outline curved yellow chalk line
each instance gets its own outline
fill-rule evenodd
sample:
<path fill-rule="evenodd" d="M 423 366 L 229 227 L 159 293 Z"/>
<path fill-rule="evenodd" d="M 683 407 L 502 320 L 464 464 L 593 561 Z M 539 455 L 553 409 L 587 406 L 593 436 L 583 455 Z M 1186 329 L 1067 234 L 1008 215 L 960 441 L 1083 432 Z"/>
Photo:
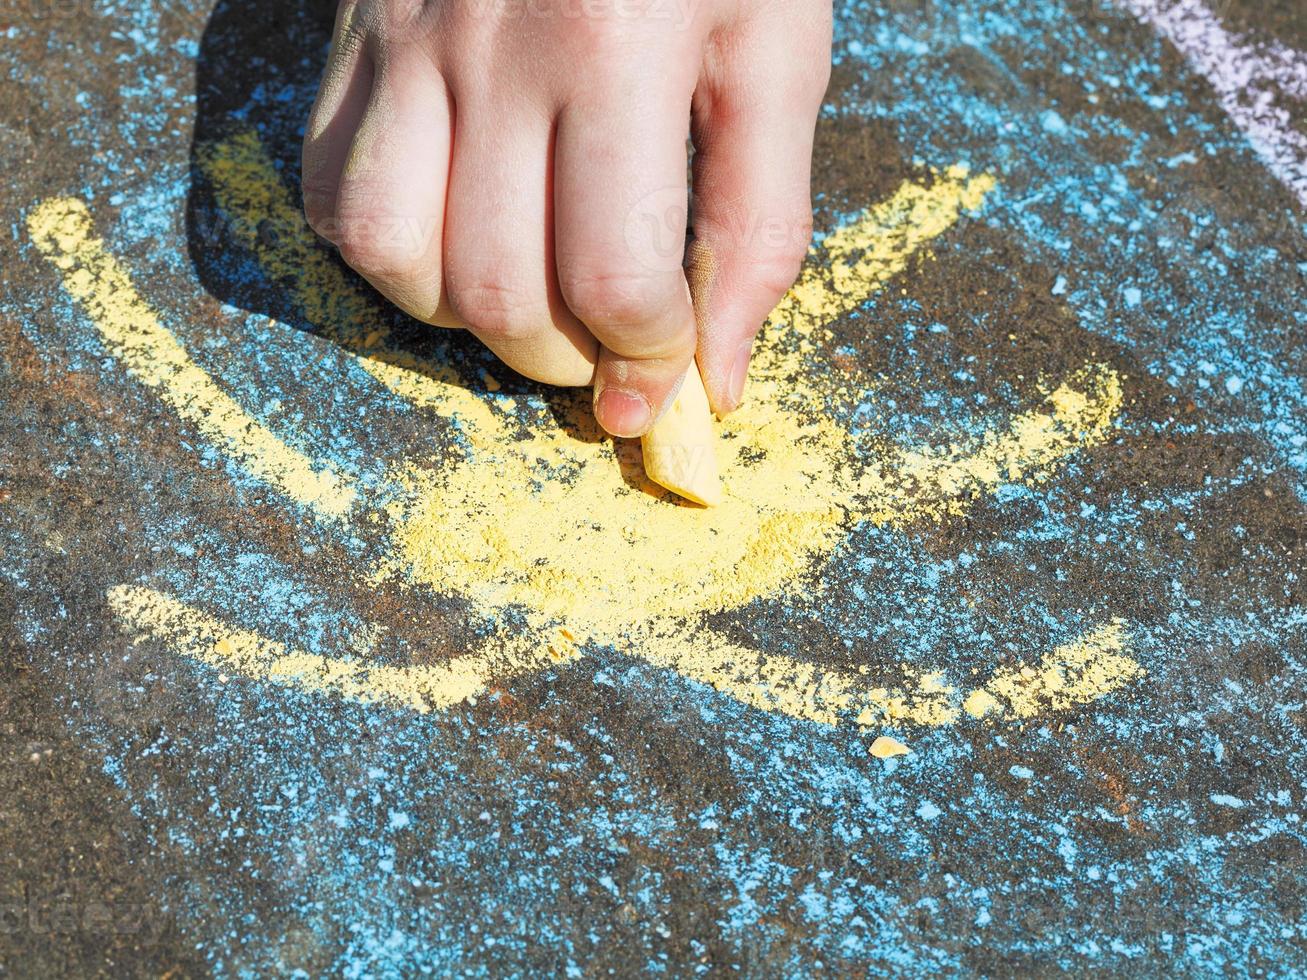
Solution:
<path fill-rule="evenodd" d="M 769 655 L 731 643 L 716 634 L 682 631 L 674 638 L 683 652 L 679 657 L 652 657 L 650 662 L 703 682 L 749 706 L 831 726 L 848 718 L 861 727 L 925 726 L 938 727 L 955 724 L 963 715 L 992 722 L 1027 719 L 1050 712 L 1068 710 L 1103 698 L 1141 676 L 1144 670 L 1129 656 L 1124 622 L 1115 620 L 1045 654 L 1036 666 L 1001 668 L 986 685 L 962 695 L 938 673 L 923 673 L 906 664 L 901 667 L 907 685 L 894 688 L 873 686 L 864 671 L 828 668 L 787 656 Z M 490 685 L 527 671 L 530 658 L 514 655 L 512 637 L 496 637 L 503 649 L 458 657 L 444 664 L 397 667 L 310 654 L 250 630 L 231 627 L 203 610 L 146 586 L 118 585 L 107 591 L 108 606 L 137 642 L 149 638 L 214 669 L 321 694 L 334 694 L 364 703 L 383 703 L 424 713 L 456 705 L 481 694 Z M 561 635 L 549 647 L 549 659 L 556 663 L 576 658 L 575 647 Z"/>
<path fill-rule="evenodd" d="M 997 671 L 983 688 L 970 693 L 963 702 L 963 709 L 973 718 L 989 716 L 1028 719 L 1063 710 L 1098 699 L 1143 677 L 1147 671 L 1129 655 L 1126 623 L 1116 618 L 1097 629 L 1048 653 L 1035 665 L 1005 667 Z"/>
<path fill-rule="evenodd" d="M 208 613 L 157 590 L 142 586 L 118 585 L 107 591 L 107 603 L 117 618 L 139 638 L 149 638 L 167 644 L 175 653 L 206 664 L 214 669 L 317 693 L 332 693 L 365 703 L 389 703 L 423 713 L 461 703 L 485 690 L 488 685 L 540 666 L 541 659 L 556 663 L 575 658 L 575 649 L 563 636 L 550 645 L 545 657 L 519 657 L 515 651 L 522 641 L 511 636 L 495 636 L 495 651 L 461 656 L 443 664 L 397 667 L 362 661 L 350 661 L 304 652 L 251 631 L 232 627 Z"/>
<path fill-rule="evenodd" d="M 270 278 L 287 289 L 306 320 L 324 336 L 352 353 L 357 364 L 397 395 L 417 405 L 456 415 L 473 424 L 493 424 L 494 415 L 485 401 L 465 389 L 458 374 L 448 365 L 421 359 L 392 345 L 384 313 L 370 297 L 350 282 L 337 260 L 318 241 L 255 132 L 244 130 L 224 140 L 201 148 L 198 159 L 227 223 L 223 227 L 233 241 L 250 251 Z"/>
<path fill-rule="evenodd" d="M 969 504 L 983 493 L 992 493 L 1004 484 L 1030 484 L 1048 478 L 1055 467 L 1076 452 L 1101 444 L 1108 439 L 1125 398 L 1120 375 L 1105 364 L 1089 364 L 1046 392 L 1045 406 L 1018 414 L 1004 426 L 991 428 L 978 438 L 942 448 L 889 449 L 860 484 L 866 502 L 859 515 L 875 523 L 902 526 L 921 519 L 964 515 Z"/>
<path fill-rule="evenodd" d="M 675 643 L 660 642 L 653 647 L 661 652 L 645 659 L 701 682 L 754 707 L 832 726 L 847 718 L 862 727 L 913 725 L 939 727 L 953 724 L 963 716 L 994 721 L 1024 720 L 1097 701 L 1141 678 L 1146 672 L 1130 655 L 1125 621 L 1116 618 L 1045 654 L 1037 664 L 999 668 L 987 684 L 964 694 L 946 682 L 944 672 L 924 672 L 906 663 L 899 668 L 904 680 L 897 688 L 870 685 L 867 666 L 857 670 L 829 668 L 788 656 L 768 654 L 737 645 L 710 631 L 670 630 Z"/>
<path fill-rule="evenodd" d="M 809 262 L 770 319 L 775 323 L 787 324 L 800 334 L 809 334 L 862 304 L 875 288 L 902 272 L 920 248 L 955 225 L 964 211 L 976 211 L 998 184 L 990 174 L 971 176 L 966 166 L 954 165 L 934 173 L 930 184 L 906 180 L 890 198 L 867 209 L 861 216 L 827 235 L 811 252 L 827 261 Z"/>
<path fill-rule="evenodd" d="M 921 672 L 908 664 L 899 666 L 904 679 L 896 688 L 871 685 L 865 672 L 828 667 L 786 655 L 766 653 L 734 643 L 710 629 L 692 629 L 667 622 L 632 634 L 632 650 L 651 663 L 707 685 L 754 708 L 779 713 L 798 719 L 833 725 L 849 720 L 862 727 L 909 724 L 935 727 L 953 723 L 959 716 L 954 689 L 944 683 L 939 672 Z"/>
<path fill-rule="evenodd" d="M 293 449 L 248 414 L 199 367 L 136 290 L 127 271 L 96 236 L 86 204 L 75 198 L 56 198 L 42 202 L 28 215 L 27 228 L 38 250 L 60 270 L 65 290 L 87 310 L 107 348 L 138 380 L 157 391 L 162 399 L 210 440 L 221 447 L 253 477 L 272 486 L 320 514 L 336 518 L 343 516 L 353 504 L 355 491 L 331 471 L 316 469 L 305 455 Z"/>

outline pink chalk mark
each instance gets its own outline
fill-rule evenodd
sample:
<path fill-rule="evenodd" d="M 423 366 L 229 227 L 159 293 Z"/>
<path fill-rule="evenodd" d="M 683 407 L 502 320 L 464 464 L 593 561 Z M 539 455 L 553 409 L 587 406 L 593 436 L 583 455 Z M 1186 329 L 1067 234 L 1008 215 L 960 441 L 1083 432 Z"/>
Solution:
<path fill-rule="evenodd" d="M 1226 29 L 1218 18 L 1199 0 L 1125 0 L 1125 7 L 1172 43 L 1217 92 L 1224 110 L 1248 138 L 1255 151 L 1271 172 L 1294 193 L 1303 207 L 1307 209 L 1307 135 L 1294 128 L 1285 100 L 1307 100 L 1307 54 L 1280 44 L 1253 42 Z"/>

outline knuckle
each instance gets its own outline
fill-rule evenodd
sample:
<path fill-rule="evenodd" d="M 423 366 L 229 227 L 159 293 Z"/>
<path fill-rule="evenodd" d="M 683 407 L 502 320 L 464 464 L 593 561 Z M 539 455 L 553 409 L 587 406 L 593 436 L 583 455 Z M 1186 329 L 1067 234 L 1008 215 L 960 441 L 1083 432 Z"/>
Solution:
<path fill-rule="evenodd" d="M 331 240 L 335 237 L 334 205 L 335 197 L 335 188 L 320 182 L 305 180 L 302 186 L 303 212 L 306 222 L 313 231 L 324 238 Z"/>
<path fill-rule="evenodd" d="M 368 276 L 403 282 L 424 281 L 430 278 L 437 263 L 431 257 L 432 229 L 424 226 L 428 223 L 388 207 L 383 203 L 358 204 L 360 197 L 356 189 L 342 189 L 336 215 L 329 222 L 334 234 L 326 235 L 337 244 L 343 258 L 349 265 Z"/>
<path fill-rule="evenodd" d="M 338 55 L 344 58 L 351 58 L 357 55 L 365 49 L 369 36 L 366 28 L 357 21 L 351 18 L 343 27 L 338 34 L 335 41 L 335 49 Z"/>
<path fill-rule="evenodd" d="M 361 44 L 366 44 L 369 38 L 376 37 L 384 38 L 403 37 L 412 26 L 419 21 L 433 5 L 430 0 L 387 0 L 383 3 L 359 3 L 355 5 L 356 13 L 347 20 L 347 29 L 342 35 L 348 34 L 356 37 Z"/>
<path fill-rule="evenodd" d="M 628 47 L 633 30 L 632 18 L 623 16 L 610 4 L 589 2 L 591 3 L 554 4 L 557 16 L 566 17 L 569 22 L 569 42 L 578 53 L 602 57 Z"/>
<path fill-rule="evenodd" d="M 303 210 L 304 218 L 310 229 L 320 237 L 329 241 L 335 239 L 336 227 L 330 210 L 323 198 L 314 198 L 305 193 Z"/>
<path fill-rule="evenodd" d="M 346 263 L 370 279 L 376 278 L 388 281 L 406 283 L 419 281 L 427 278 L 421 256 L 411 250 L 367 234 L 359 234 L 356 227 L 352 230 L 347 229 L 339 236 L 338 247 L 342 257 Z"/>
<path fill-rule="evenodd" d="M 782 224 L 783 234 L 776 235 L 773 240 L 763 243 L 763 247 L 753 250 L 747 261 L 748 274 L 758 286 L 778 296 L 786 292 L 795 283 L 808 252 L 812 234 L 812 220 L 810 212 Z"/>
<path fill-rule="evenodd" d="M 408 31 L 424 17 L 430 9 L 437 5 L 428 0 L 390 0 L 386 5 L 388 16 L 388 26 L 393 33 L 400 34 Z"/>
<path fill-rule="evenodd" d="M 450 276 L 449 303 L 461 320 L 480 335 L 504 342 L 522 341 L 534 335 L 549 321 L 548 313 L 543 312 L 544 304 L 533 300 L 527 292 L 494 275 L 481 274 L 468 276 Z"/>
<path fill-rule="evenodd" d="M 585 323 L 603 327 L 618 328 L 635 326 L 656 318 L 674 298 L 667 276 L 595 269 L 574 268 L 560 273 L 560 286 L 569 307 Z"/>
<path fill-rule="evenodd" d="M 779 296 L 787 292 L 797 279 L 806 250 L 788 248 L 775 251 L 757 258 L 752 265 L 754 279 L 759 287 Z"/>

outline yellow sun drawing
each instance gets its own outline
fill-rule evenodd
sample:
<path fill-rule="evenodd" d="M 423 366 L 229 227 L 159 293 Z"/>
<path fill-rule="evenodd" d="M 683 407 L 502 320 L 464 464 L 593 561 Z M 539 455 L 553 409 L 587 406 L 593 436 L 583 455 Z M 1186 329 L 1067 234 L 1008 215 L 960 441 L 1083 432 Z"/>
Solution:
<path fill-rule="evenodd" d="M 401 456 L 392 462 L 386 503 L 371 503 L 347 475 L 316 464 L 249 414 L 190 358 L 96 235 L 91 214 L 78 199 L 52 198 L 33 209 L 27 224 L 36 247 L 61 271 L 65 288 L 89 313 L 105 343 L 136 377 L 250 474 L 326 521 L 378 525 L 389 535 L 388 559 L 359 573 L 361 582 L 393 580 L 408 588 L 456 588 L 492 624 L 510 607 L 526 618 L 528 631 L 497 634 L 482 647 L 443 664 L 396 667 L 296 651 L 141 584 L 111 589 L 109 603 L 128 628 L 220 669 L 313 690 L 427 711 L 460 702 L 516 674 L 577 655 L 587 645 L 616 645 L 755 706 L 818 722 L 950 724 L 961 717 L 1022 718 L 1093 700 L 1139 677 L 1124 624 L 1115 619 L 1046 654 L 1034 664 L 1004 669 L 968 692 L 904 664 L 897 688 L 874 687 L 866 665 L 835 668 L 739 646 L 712 630 L 704 618 L 770 596 L 820 592 L 822 566 L 851 527 L 862 520 L 897 527 L 964 514 L 971 502 L 1007 483 L 1037 483 L 1073 454 L 1106 440 L 1122 402 L 1122 380 L 1108 365 L 1090 364 L 1046 387 L 1044 401 L 980 437 L 922 448 L 870 447 L 832 419 L 818 370 L 826 327 L 905 269 L 916 253 L 984 202 L 995 181 L 954 166 L 909 183 L 824 240 L 760 340 L 747 406 L 721 423 L 725 502 L 712 510 L 686 506 L 644 478 L 637 444 L 603 437 L 580 394 L 555 418 L 522 425 L 512 396 L 476 394 L 447 365 L 424 362 L 391 345 L 382 309 L 350 283 L 333 257 L 316 242 L 255 135 L 244 132 L 207 148 L 200 161 L 233 235 L 293 297 L 306 318 L 392 392 L 456 424 L 461 459 Z M 272 221 L 277 236 L 258 235 L 260 221 Z"/>

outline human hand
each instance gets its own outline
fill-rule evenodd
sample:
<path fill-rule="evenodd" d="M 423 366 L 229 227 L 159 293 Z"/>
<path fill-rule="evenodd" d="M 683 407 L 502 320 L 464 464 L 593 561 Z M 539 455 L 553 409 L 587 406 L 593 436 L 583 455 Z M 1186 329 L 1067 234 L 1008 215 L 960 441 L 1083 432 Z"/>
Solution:
<path fill-rule="evenodd" d="M 514 370 L 544 383 L 594 386 L 596 418 L 615 436 L 642 436 L 668 405 L 695 356 L 714 410 L 724 415 L 740 404 L 753 336 L 796 276 L 810 239 L 809 169 L 815 121 L 830 70 L 831 4 L 823 0 L 344 0 L 338 12 L 333 48 L 304 142 L 303 185 L 307 220 L 377 289 L 410 314 L 430 324 L 469 329 Z M 686 134 L 693 138 L 694 242 L 689 252 L 694 304 L 682 264 L 687 221 Z"/>

